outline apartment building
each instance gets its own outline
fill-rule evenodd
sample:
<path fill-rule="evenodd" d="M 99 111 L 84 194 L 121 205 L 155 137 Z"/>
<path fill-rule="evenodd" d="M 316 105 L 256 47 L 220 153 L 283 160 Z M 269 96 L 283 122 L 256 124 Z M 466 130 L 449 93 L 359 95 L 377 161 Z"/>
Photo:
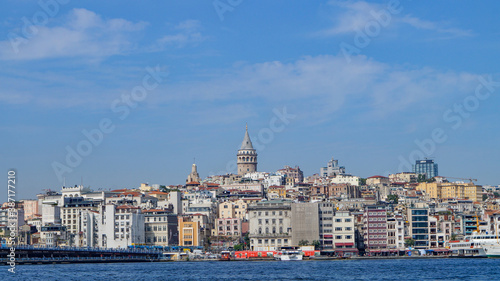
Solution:
<path fill-rule="evenodd" d="M 291 201 L 273 200 L 270 201 L 264 201 L 251 204 L 248 206 L 249 222 L 249 230 L 250 246 L 252 250 L 260 251 L 271 250 L 277 250 L 278 248 L 292 245 L 291 240 Z"/>
<path fill-rule="evenodd" d="M 366 206 L 363 214 L 364 234 L 363 236 L 365 248 L 366 251 L 372 253 L 377 253 L 382 250 L 387 248 L 387 212 L 385 206 L 375 205 L 370 206 Z"/>

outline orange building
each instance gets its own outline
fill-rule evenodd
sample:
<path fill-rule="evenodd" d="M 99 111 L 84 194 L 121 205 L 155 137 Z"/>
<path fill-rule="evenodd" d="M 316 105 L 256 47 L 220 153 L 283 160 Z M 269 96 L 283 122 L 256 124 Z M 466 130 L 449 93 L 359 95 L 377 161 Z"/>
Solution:
<path fill-rule="evenodd" d="M 200 225 L 199 221 L 193 221 L 191 217 L 178 217 L 179 237 L 179 246 L 201 246 L 200 235 Z"/>

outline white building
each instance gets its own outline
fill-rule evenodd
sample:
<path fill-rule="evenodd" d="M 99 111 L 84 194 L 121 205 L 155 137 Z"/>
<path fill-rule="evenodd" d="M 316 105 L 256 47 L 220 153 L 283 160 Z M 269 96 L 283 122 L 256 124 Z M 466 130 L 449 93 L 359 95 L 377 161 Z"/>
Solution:
<path fill-rule="evenodd" d="M 391 218 L 387 218 L 387 248 L 394 249 L 404 250 L 405 249 L 404 240 L 404 221 L 402 217 L 389 217 Z"/>
<path fill-rule="evenodd" d="M 118 206 L 111 204 L 105 204 L 107 205 L 101 206 L 98 218 L 98 241 L 99 247 L 110 248 L 125 248 L 129 245 L 134 244 L 144 244 L 145 240 L 144 215 L 138 207 L 127 205 Z"/>
<path fill-rule="evenodd" d="M 290 202 L 278 200 L 271 200 L 248 205 L 249 223 L 249 230 L 250 246 L 253 251 L 269 251 L 276 250 L 281 247 L 291 246 L 291 219 L 292 215 Z"/>
<path fill-rule="evenodd" d="M 332 159 L 328 162 L 327 167 L 322 167 L 320 170 L 320 176 L 325 177 L 331 177 L 342 174 L 345 174 L 345 167 L 341 166 L 338 165 L 338 160 L 335 160 L 332 156 Z"/>
<path fill-rule="evenodd" d="M 355 186 L 359 186 L 359 183 L 360 177 L 355 176 L 348 174 L 341 174 L 334 177 L 330 180 L 330 183 L 337 184 L 349 184 Z"/>

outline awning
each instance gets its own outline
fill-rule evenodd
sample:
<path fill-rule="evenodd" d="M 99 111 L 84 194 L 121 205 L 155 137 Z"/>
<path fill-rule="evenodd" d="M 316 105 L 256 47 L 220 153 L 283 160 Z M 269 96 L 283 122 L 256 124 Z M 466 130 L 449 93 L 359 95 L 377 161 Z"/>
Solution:
<path fill-rule="evenodd" d="M 357 248 L 341 248 L 339 249 L 335 249 L 335 252 L 359 252 Z"/>
<path fill-rule="evenodd" d="M 448 252 L 452 250 L 444 248 L 440 248 L 438 249 L 434 249 L 434 251 L 439 252 Z"/>
<path fill-rule="evenodd" d="M 327 238 L 333 238 L 333 235 L 325 235 L 322 237 Z"/>
<path fill-rule="evenodd" d="M 336 248 L 337 247 L 348 246 L 354 246 L 354 243 L 335 243 Z"/>

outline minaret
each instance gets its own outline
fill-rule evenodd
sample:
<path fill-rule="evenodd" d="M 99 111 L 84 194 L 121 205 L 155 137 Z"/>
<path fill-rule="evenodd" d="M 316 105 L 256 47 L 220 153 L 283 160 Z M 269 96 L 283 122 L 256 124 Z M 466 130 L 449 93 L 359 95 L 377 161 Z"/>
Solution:
<path fill-rule="evenodd" d="M 238 175 L 244 175 L 247 173 L 257 172 L 257 154 L 255 149 L 254 149 L 248 133 L 248 125 L 246 125 L 246 130 L 244 138 L 241 147 L 238 151 L 237 156 L 237 163 Z"/>

